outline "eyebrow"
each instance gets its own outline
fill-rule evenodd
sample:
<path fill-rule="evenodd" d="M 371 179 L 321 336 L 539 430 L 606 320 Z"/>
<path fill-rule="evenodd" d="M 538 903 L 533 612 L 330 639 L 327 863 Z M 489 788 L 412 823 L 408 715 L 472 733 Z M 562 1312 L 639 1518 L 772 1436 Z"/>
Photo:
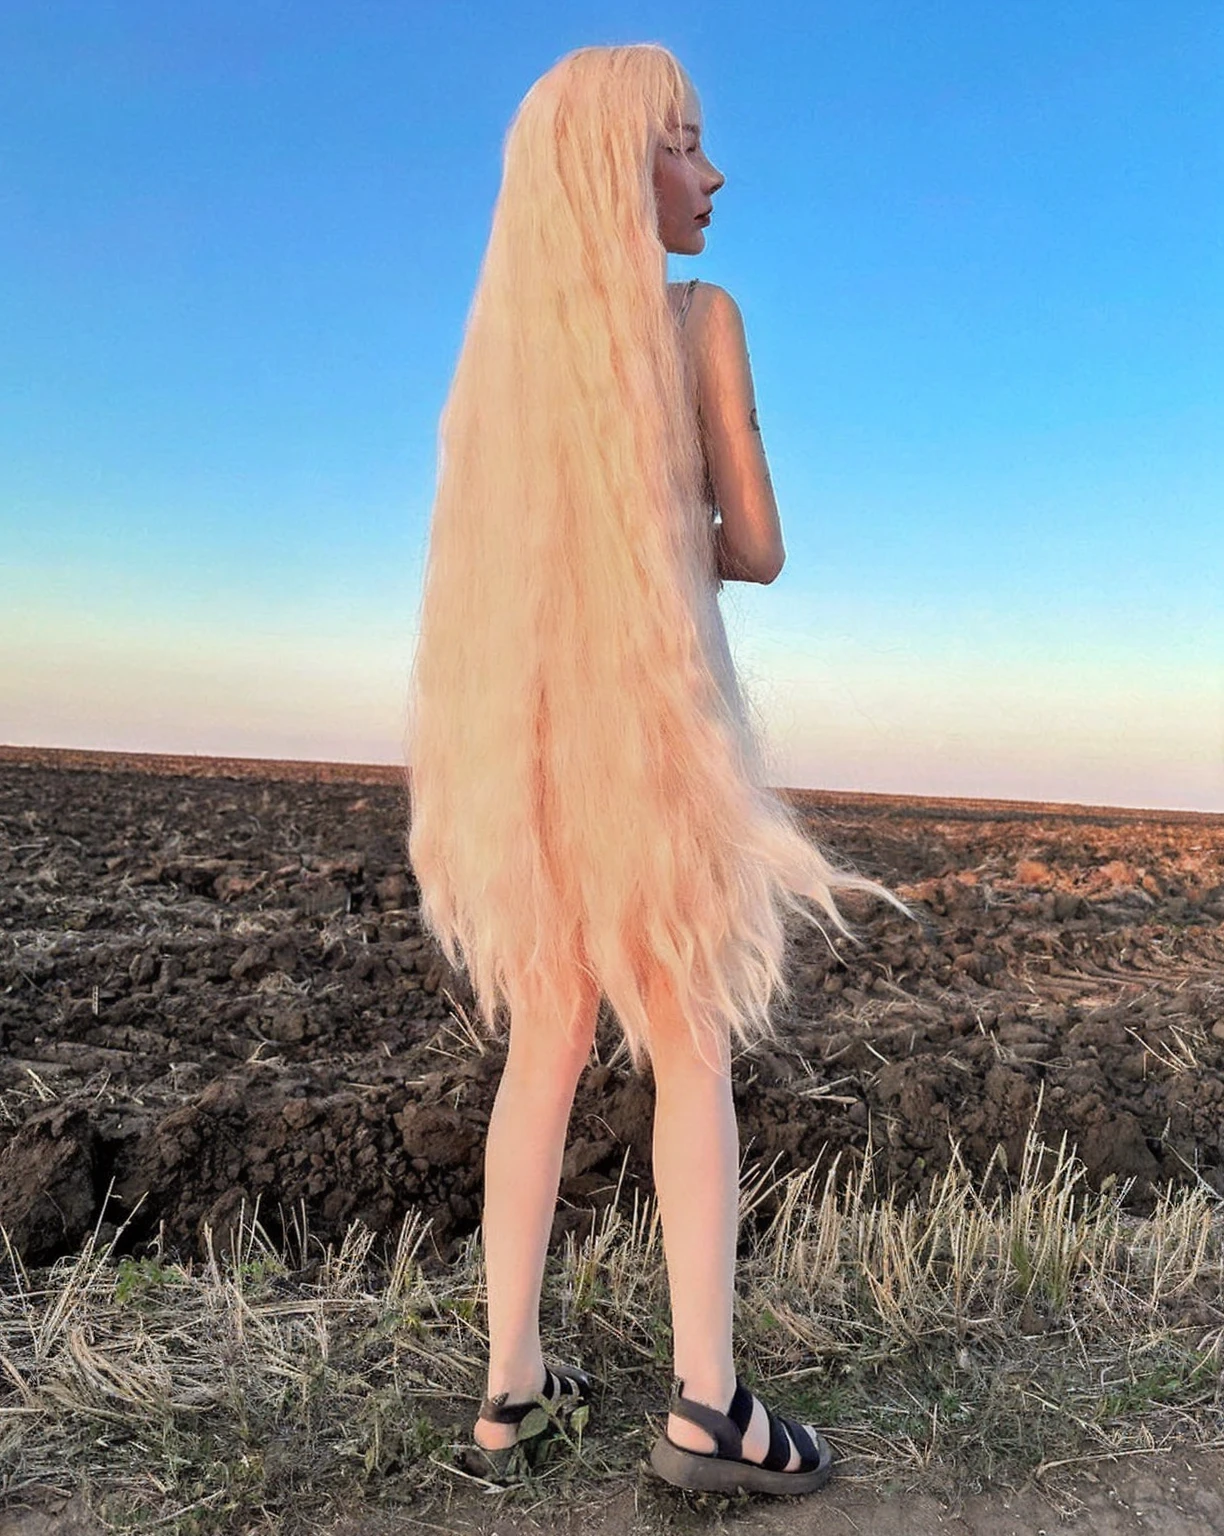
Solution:
<path fill-rule="evenodd" d="M 691 123 L 683 123 L 681 126 L 683 130 L 692 132 L 699 135 L 701 131 L 700 125 Z"/>

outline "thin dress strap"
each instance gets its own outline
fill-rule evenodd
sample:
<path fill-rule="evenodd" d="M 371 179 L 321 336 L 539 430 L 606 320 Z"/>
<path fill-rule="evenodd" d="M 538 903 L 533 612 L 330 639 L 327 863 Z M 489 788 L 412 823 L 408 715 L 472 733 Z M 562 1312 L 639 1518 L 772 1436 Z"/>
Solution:
<path fill-rule="evenodd" d="M 689 304 L 698 281 L 695 277 L 689 281 L 682 299 L 681 306 L 678 315 L 678 322 L 683 327 Z"/>

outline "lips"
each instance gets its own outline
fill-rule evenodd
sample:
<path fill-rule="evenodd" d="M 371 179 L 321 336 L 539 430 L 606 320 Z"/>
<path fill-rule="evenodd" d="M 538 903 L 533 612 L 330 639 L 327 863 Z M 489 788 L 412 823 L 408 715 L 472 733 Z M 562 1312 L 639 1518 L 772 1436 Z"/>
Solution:
<path fill-rule="evenodd" d="M 710 219 L 712 210 L 707 210 L 706 212 L 697 216 L 695 221 L 701 223 L 708 223 Z"/>

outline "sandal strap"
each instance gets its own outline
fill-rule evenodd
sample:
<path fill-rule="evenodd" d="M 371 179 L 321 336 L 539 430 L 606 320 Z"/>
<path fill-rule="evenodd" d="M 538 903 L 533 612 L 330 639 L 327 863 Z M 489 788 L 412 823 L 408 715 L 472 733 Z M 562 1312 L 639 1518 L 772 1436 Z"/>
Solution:
<path fill-rule="evenodd" d="M 770 1470 L 784 1471 L 789 1463 L 792 1446 L 801 1459 L 795 1473 L 805 1473 L 816 1469 L 820 1461 L 819 1451 L 810 1434 L 804 1426 L 766 1408 L 770 1424 L 770 1452 L 763 1465 Z M 780 1452 L 781 1460 L 776 1459 Z"/>
<path fill-rule="evenodd" d="M 781 1417 L 766 1406 L 770 1437 L 768 1453 L 761 1464 L 766 1470 L 778 1472 L 784 1471 L 789 1464 L 792 1452 L 792 1446 L 786 1423 Z"/>
<path fill-rule="evenodd" d="M 574 1397 L 584 1402 L 589 1396 L 593 1386 L 593 1381 L 589 1374 L 575 1367 L 560 1365 L 553 1368 L 546 1367 L 545 1395 L 550 1401 Z"/>
<path fill-rule="evenodd" d="M 524 1402 L 512 1403 L 508 1402 L 509 1393 L 505 1392 L 493 1397 L 487 1397 L 483 1399 L 478 1412 L 478 1417 L 494 1423 L 519 1425 L 525 1417 L 539 1405 L 535 1399 Z"/>
<path fill-rule="evenodd" d="M 724 1414 L 706 1405 L 683 1396 L 683 1381 L 675 1377 L 669 1410 L 705 1430 L 716 1442 L 718 1458 L 743 1461 L 743 1436 L 750 1423 L 756 1399 L 737 1376 L 736 1389 L 728 1413 Z M 763 1403 L 769 1426 L 770 1440 L 767 1456 L 758 1465 L 769 1471 L 782 1472 L 788 1467 L 793 1452 L 797 1452 L 800 1459 L 796 1472 L 805 1473 L 815 1470 L 820 1462 L 819 1451 L 811 1435 L 803 1425 L 775 1412 Z"/>
<path fill-rule="evenodd" d="M 742 1430 L 733 1418 L 703 1403 L 683 1397 L 683 1380 L 675 1377 L 669 1411 L 703 1429 L 715 1440 L 718 1456 L 732 1460 L 742 1459 Z M 737 1391 L 732 1403 L 733 1408 L 742 1407 L 738 1402 L 740 1388 L 737 1380 Z M 751 1399 L 749 1399 L 749 1415 L 751 1412 Z"/>
<path fill-rule="evenodd" d="M 562 1366 L 552 1369 L 546 1366 L 544 1387 L 531 1399 L 525 1402 L 510 1403 L 506 1392 L 482 1400 L 478 1416 L 490 1422 L 505 1424 L 520 1424 L 526 1416 L 538 1406 L 541 1398 L 550 1403 L 563 1399 L 585 1400 L 590 1388 L 591 1380 L 588 1374 L 572 1367 Z"/>
<path fill-rule="evenodd" d="M 755 1398 L 737 1375 L 735 1392 L 728 1410 L 728 1416 L 735 1424 L 742 1435 L 747 1433 L 753 1414 Z"/>

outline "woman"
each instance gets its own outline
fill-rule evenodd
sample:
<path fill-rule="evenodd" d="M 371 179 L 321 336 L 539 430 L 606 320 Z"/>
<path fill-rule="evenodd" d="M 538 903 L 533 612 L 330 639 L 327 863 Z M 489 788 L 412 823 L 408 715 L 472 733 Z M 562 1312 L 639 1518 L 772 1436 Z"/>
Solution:
<path fill-rule="evenodd" d="M 422 919 L 454 966 L 470 974 L 484 1028 L 496 1035 L 499 1007 L 509 1009 L 509 1052 L 487 1133 L 484 1227 L 491 1360 L 469 1465 L 503 1478 L 530 1408 L 570 1409 L 590 1395 L 591 1377 L 569 1366 L 545 1366 L 538 1329 L 540 1291 L 571 1105 L 606 995 L 638 1071 L 649 1061 L 656 1089 L 653 1159 L 672 1305 L 676 1381 L 666 1429 L 651 1454 L 655 1470 L 679 1487 L 803 1494 L 827 1481 L 832 1455 L 816 1429 L 780 1420 L 737 1382 L 731 1335 L 738 1196 L 738 1142 L 729 1075 L 732 1034 L 743 1047 L 771 1034 L 770 998 L 785 995 L 783 908 L 826 930 L 797 898 L 808 897 L 852 940 L 832 892 L 855 888 L 910 910 L 882 886 L 831 862 L 804 837 L 795 814 L 764 785 L 761 747 L 736 680 L 716 599 L 722 578 L 772 582 L 785 554 L 758 426 L 740 309 L 716 284 L 666 284 L 666 252 L 697 254 L 722 175 L 703 154 L 698 98 L 677 60 L 661 46 L 584 47 L 559 61 L 527 93 L 506 136 L 502 187 L 439 434 L 439 468 L 409 713 L 411 827 L 407 847 L 420 889 Z"/>

